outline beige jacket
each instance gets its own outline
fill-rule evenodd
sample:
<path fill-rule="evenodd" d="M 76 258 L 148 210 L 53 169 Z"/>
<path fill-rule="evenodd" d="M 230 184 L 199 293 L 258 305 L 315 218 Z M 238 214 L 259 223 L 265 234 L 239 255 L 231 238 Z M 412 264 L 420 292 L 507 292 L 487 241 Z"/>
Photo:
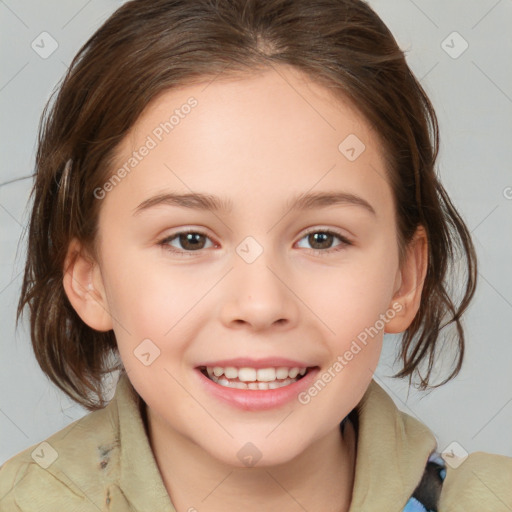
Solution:
<path fill-rule="evenodd" d="M 122 373 L 113 399 L 104 409 L 90 413 L 56 433 L 43 442 L 28 448 L 7 461 L 0 469 L 0 512 L 175 512 L 153 456 L 140 413 L 138 397 L 126 375 Z M 359 421 L 355 479 L 350 512 L 401 512 L 421 479 L 428 456 L 436 447 L 436 439 L 428 428 L 412 417 L 400 411 L 384 390 L 373 379 L 357 409 Z M 439 512 L 512 512 L 512 458 L 475 451 L 455 469 L 448 465 L 439 507 Z"/>

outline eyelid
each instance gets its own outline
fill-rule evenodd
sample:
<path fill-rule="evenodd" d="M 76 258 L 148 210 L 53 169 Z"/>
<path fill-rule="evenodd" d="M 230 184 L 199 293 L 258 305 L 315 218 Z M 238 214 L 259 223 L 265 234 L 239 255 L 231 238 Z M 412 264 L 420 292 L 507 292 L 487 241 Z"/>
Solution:
<path fill-rule="evenodd" d="M 315 226 L 310 229 L 309 228 L 302 234 L 301 238 L 310 234 L 319 232 L 326 233 L 334 234 L 348 243 L 352 243 L 349 237 L 337 229 L 336 228 L 332 228 L 325 226 Z"/>
<path fill-rule="evenodd" d="M 298 240 L 298 242 L 310 234 L 317 233 L 325 233 L 333 235 L 338 238 L 342 243 L 336 246 L 326 249 L 308 249 L 309 252 L 317 253 L 321 253 L 326 255 L 334 253 L 341 250 L 347 246 L 353 246 L 354 244 L 351 239 L 342 233 L 338 229 L 332 228 L 319 226 L 315 226 L 303 233 Z"/>
<path fill-rule="evenodd" d="M 196 251 L 189 251 L 176 249 L 167 244 L 172 240 L 176 239 L 179 235 L 191 233 L 198 234 L 212 241 L 214 246 L 218 246 L 218 243 L 213 240 L 203 229 L 199 228 L 183 228 L 161 238 L 157 241 L 157 245 L 162 247 L 162 249 L 166 250 L 174 254 L 181 256 L 193 256 L 200 253 L 207 249 L 200 249 Z"/>
<path fill-rule="evenodd" d="M 172 253 L 182 256 L 186 255 L 191 256 L 201 253 L 207 249 L 199 249 L 195 251 L 189 251 L 172 248 L 168 243 L 172 240 L 176 239 L 179 235 L 191 233 L 198 234 L 205 237 L 218 246 L 217 242 L 201 228 L 182 228 L 160 239 L 156 244 Z M 300 241 L 307 236 L 314 233 L 325 233 L 333 235 L 341 240 L 341 244 L 332 248 L 324 249 L 308 249 L 309 252 L 326 254 L 330 254 L 339 250 L 346 246 L 352 246 L 353 242 L 346 236 L 336 229 L 327 227 L 317 226 L 313 226 L 301 234 L 297 241 Z"/>

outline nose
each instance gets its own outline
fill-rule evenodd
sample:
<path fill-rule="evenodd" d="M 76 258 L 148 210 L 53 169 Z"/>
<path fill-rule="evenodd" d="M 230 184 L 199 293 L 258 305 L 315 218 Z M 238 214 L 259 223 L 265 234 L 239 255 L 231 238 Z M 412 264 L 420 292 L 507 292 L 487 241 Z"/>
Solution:
<path fill-rule="evenodd" d="M 293 291 L 293 283 L 289 283 L 291 278 L 290 274 L 277 266 L 269 251 L 265 251 L 253 262 L 249 263 L 235 254 L 234 267 L 227 277 L 226 282 L 221 291 L 220 316 L 222 323 L 229 328 L 249 328 L 254 331 L 260 331 L 277 328 L 284 330 L 293 328 L 297 323 L 299 316 L 298 300 Z"/>

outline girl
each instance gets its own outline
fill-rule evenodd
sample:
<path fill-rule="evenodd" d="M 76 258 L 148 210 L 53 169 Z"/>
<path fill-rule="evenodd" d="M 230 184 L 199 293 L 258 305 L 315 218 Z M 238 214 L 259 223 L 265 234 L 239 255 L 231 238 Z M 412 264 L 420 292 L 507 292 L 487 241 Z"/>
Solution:
<path fill-rule="evenodd" d="M 17 317 L 29 305 L 33 347 L 42 370 L 67 394 L 92 412 L 5 463 L 0 470 L 1 510 L 209 511 L 228 510 L 344 511 L 511 510 L 512 459 L 478 452 L 464 458 L 455 446 L 441 458 L 433 433 L 423 424 L 399 410 L 372 377 L 379 360 L 384 333 L 402 333 L 400 378 L 419 374 L 421 390 L 428 388 L 441 329 L 449 322 L 458 328 L 459 364 L 441 384 L 456 376 L 462 365 L 465 340 L 460 318 L 473 296 L 476 284 L 476 259 L 469 232 L 434 173 L 439 134 L 434 110 L 386 26 L 366 4 L 357 0 L 197 0 L 134 0 L 123 5 L 90 39 L 75 58 L 41 129 L 26 268 Z M 448 269 L 459 257 L 467 268 L 461 302 L 455 305 L 448 293 Z M 121 371 L 114 398 L 107 405 L 102 382 L 111 371 Z M 426 376 L 419 372 L 421 362 L 429 358 Z"/>

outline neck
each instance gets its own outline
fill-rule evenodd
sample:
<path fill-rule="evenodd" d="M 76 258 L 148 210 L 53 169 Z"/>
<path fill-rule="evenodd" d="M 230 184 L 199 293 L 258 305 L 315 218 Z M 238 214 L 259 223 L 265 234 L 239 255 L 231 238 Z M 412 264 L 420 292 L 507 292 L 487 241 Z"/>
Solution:
<path fill-rule="evenodd" d="M 199 446 L 175 431 L 164 430 L 150 411 L 146 418 L 148 436 L 162 479 L 174 506 L 178 512 L 193 510 L 208 512 L 228 512 L 242 510 L 249 512 L 265 510 L 293 511 L 302 509 L 311 512 L 345 512 L 349 510 L 354 480 L 356 449 L 356 432 L 351 421 L 346 421 L 342 432 L 338 426 L 322 438 L 318 440 L 291 461 L 274 466 L 241 468 L 228 465 L 212 457 Z"/>

